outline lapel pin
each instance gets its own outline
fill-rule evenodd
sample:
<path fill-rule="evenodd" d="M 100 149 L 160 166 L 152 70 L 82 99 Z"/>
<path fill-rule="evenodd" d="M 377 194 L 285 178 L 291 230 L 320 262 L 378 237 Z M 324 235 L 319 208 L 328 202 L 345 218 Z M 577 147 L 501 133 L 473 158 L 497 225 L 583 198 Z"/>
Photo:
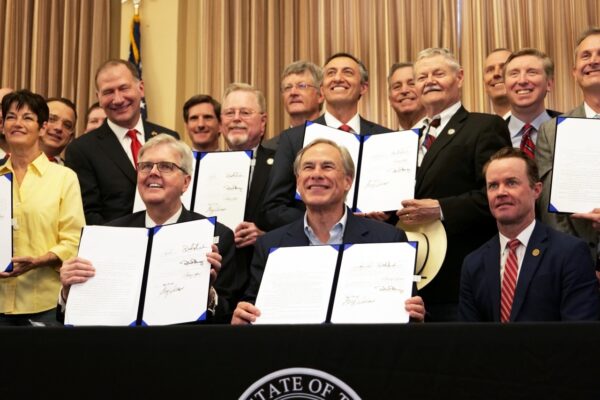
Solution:
<path fill-rule="evenodd" d="M 273 165 L 274 161 L 274 159 L 272 158 L 268 158 L 266 161 L 267 164 L 269 165 Z"/>
<path fill-rule="evenodd" d="M 532 250 L 532 255 L 536 257 L 540 255 L 540 250 L 536 248 Z"/>
<path fill-rule="evenodd" d="M 456 132 L 455 129 L 449 129 L 448 131 L 448 135 L 452 135 Z"/>

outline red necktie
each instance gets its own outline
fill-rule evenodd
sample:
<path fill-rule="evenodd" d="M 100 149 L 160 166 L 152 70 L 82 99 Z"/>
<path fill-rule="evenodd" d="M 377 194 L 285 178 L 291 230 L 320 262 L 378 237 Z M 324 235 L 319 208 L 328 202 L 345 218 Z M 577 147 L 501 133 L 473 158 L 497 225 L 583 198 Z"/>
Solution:
<path fill-rule="evenodd" d="M 338 129 L 342 130 L 346 132 L 351 132 L 352 130 L 352 129 L 349 125 L 345 124 L 342 124 Z"/>
<path fill-rule="evenodd" d="M 429 125 L 428 129 L 423 142 L 423 146 L 428 150 L 436 139 L 436 138 L 437 137 L 430 133 L 431 128 L 433 127 L 434 129 L 440 126 L 441 120 L 440 118 L 434 118 Z"/>
<path fill-rule="evenodd" d="M 522 136 L 520 146 L 520 148 L 529 158 L 534 159 L 535 155 L 535 144 L 530 136 L 533 134 L 533 126 L 526 122 L 522 130 Z"/>
<path fill-rule="evenodd" d="M 513 302 L 517 279 L 518 263 L 516 252 L 516 250 L 520 244 L 519 239 L 513 239 L 508 242 L 507 246 L 509 249 L 509 253 L 505 263 L 504 271 L 502 281 L 501 291 L 500 318 L 503 323 L 509 322 Z"/>
<path fill-rule="evenodd" d="M 137 169 L 138 158 L 138 154 L 140 149 L 142 146 L 140 142 L 137 137 L 137 130 L 133 129 L 127 131 L 127 135 L 131 138 L 131 152 L 133 157 L 133 161 L 136 169 Z"/>

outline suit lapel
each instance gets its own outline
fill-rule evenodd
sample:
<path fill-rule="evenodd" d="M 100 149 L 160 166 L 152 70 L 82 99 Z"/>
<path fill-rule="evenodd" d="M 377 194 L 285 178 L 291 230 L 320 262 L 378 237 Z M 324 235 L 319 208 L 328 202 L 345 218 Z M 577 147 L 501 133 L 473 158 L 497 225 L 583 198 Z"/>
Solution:
<path fill-rule="evenodd" d="M 346 226 L 344 232 L 343 239 L 343 243 L 348 243 L 352 244 L 359 243 L 363 242 L 363 238 L 369 233 L 368 229 L 363 225 L 358 223 L 358 219 L 363 217 L 358 217 L 353 214 L 350 209 L 347 208 L 347 219 Z"/>
<path fill-rule="evenodd" d="M 106 154 L 107 158 L 113 161 L 128 179 L 134 183 L 136 182 L 136 172 L 132 163 L 125 152 L 115 133 L 113 132 L 105 121 L 101 128 L 99 128 L 99 133 L 97 136 L 99 148 Z"/>
<path fill-rule="evenodd" d="M 417 182 L 415 192 L 418 192 L 422 181 L 427 173 L 431 168 L 440 152 L 457 136 L 461 134 L 461 130 L 469 113 L 462 105 L 457 112 L 452 117 L 432 145 L 423 158 L 422 163 L 417 172 Z M 452 134 L 447 133 L 452 130 Z"/>
<path fill-rule="evenodd" d="M 585 110 L 583 103 L 581 104 L 570 112 L 564 115 L 571 117 L 579 117 L 584 118 L 586 117 Z"/>
<path fill-rule="evenodd" d="M 251 184 L 247 200 L 245 214 L 247 218 L 250 215 L 254 215 L 258 209 L 260 200 L 264 197 L 262 195 L 266 187 L 266 185 L 271 167 L 273 163 L 274 151 L 267 149 L 260 144 L 257 151 L 254 170 Z"/>
<path fill-rule="evenodd" d="M 304 219 L 302 218 L 293 223 L 285 233 L 282 238 L 280 243 L 280 247 L 303 246 L 308 246 L 310 243 L 304 231 Z"/>
<path fill-rule="evenodd" d="M 487 243 L 487 251 L 484 258 L 485 284 L 489 296 L 492 313 L 492 321 L 500 321 L 500 255 L 501 253 L 498 234 Z"/>
<path fill-rule="evenodd" d="M 538 269 L 547 249 L 547 228 L 537 222 L 530 238 L 523 260 L 520 270 L 514 296 L 511 312 L 511 321 L 515 321 L 526 297 L 529 286 Z M 536 253 L 535 257 L 532 253 Z M 537 249 L 539 251 L 533 251 Z"/>

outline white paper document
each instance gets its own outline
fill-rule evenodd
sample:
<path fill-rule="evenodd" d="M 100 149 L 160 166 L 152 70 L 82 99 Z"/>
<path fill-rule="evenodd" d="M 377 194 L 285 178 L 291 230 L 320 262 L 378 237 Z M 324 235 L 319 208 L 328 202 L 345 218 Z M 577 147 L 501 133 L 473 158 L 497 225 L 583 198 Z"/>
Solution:
<path fill-rule="evenodd" d="M 320 124 L 316 123 L 311 123 L 306 125 L 303 147 L 304 147 L 317 139 L 328 139 L 347 149 L 356 167 L 358 164 L 361 140 L 359 135 L 347 132 Z M 346 198 L 346 205 L 351 208 L 354 206 L 354 197 L 356 176 Z M 298 191 L 296 194 L 296 198 L 301 199 Z"/>
<path fill-rule="evenodd" d="M 205 318 L 210 276 L 210 266 L 205 255 L 210 250 L 214 235 L 214 221 L 203 219 L 195 221 L 157 227 L 153 229 L 98 226 L 87 226 L 83 229 L 78 256 L 91 261 L 96 271 L 95 276 L 86 282 L 71 287 L 66 308 L 65 325 L 94 325 L 121 326 L 141 324 L 161 325 L 190 322 Z M 141 299 L 144 280 L 144 272 L 147 258 L 149 259 L 145 297 Z M 152 234 L 152 246 L 148 250 L 151 230 Z M 143 312 L 141 321 L 138 317 L 143 303 Z"/>
<path fill-rule="evenodd" d="M 268 258 L 255 305 L 261 312 L 261 316 L 256 320 L 255 324 L 305 324 L 329 322 L 338 323 L 408 323 L 409 316 L 405 309 L 405 301 L 412 296 L 413 281 L 417 242 L 399 242 L 395 243 L 361 244 L 334 246 L 311 246 L 279 248 L 272 250 Z M 339 266 L 338 259 L 341 248 L 343 252 Z M 337 281 L 334 288 L 336 272 L 338 270 Z M 331 319 L 328 318 L 328 312 L 331 308 Z"/>
<path fill-rule="evenodd" d="M 243 221 L 249 185 L 250 169 L 252 161 L 252 151 L 229 151 L 227 152 L 219 152 L 201 153 L 200 165 L 198 171 L 193 211 L 204 215 L 208 217 L 215 216 L 219 222 L 233 230 Z"/>
<path fill-rule="evenodd" d="M 563 213 L 591 212 L 595 208 L 600 207 L 600 119 L 571 118 L 557 117 L 556 136 L 550 197 L 549 211 Z"/>
<path fill-rule="evenodd" d="M 303 246 L 301 247 L 285 247 L 273 249 L 269 255 L 255 304 L 261 310 L 261 315 L 254 324 L 293 324 L 324 323 L 326 319 L 338 254 L 337 249 L 332 246 Z"/>
<path fill-rule="evenodd" d="M 12 220 L 13 216 L 12 211 L 12 174 L 0 175 L 0 271 L 8 272 L 12 270 Z"/>
<path fill-rule="evenodd" d="M 409 315 L 405 309 L 404 302 L 412 296 L 413 279 L 416 253 L 416 243 L 404 242 L 400 243 L 386 243 L 351 245 L 345 248 L 339 274 L 331 319 L 331 323 L 405 323 L 409 321 Z"/>
<path fill-rule="evenodd" d="M 414 198 L 414 193 L 416 177 L 419 136 L 418 132 L 412 130 L 402 131 L 368 136 L 364 137 L 361 163 L 359 171 L 359 184 L 356 206 L 356 211 L 363 212 L 398 210 L 403 200 Z"/>

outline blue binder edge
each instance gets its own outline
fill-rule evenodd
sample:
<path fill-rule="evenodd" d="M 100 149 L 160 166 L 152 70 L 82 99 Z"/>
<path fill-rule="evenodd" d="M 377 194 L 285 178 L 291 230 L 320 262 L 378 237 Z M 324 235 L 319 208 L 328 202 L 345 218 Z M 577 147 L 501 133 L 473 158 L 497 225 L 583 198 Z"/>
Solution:
<path fill-rule="evenodd" d="M 248 157 L 248 158 L 252 159 L 253 157 L 253 151 L 251 150 L 246 150 L 244 151 L 245 153 Z"/>
<path fill-rule="evenodd" d="M 306 121 L 306 125 L 304 126 L 308 126 L 313 124 L 315 122 L 310 121 Z"/>
<path fill-rule="evenodd" d="M 5 272 L 12 272 L 13 270 L 13 263 L 11 260 L 4 271 Z"/>
<path fill-rule="evenodd" d="M 563 122 L 563 121 L 567 119 L 566 117 L 559 117 L 561 116 L 557 117 L 557 125 L 558 125 Z"/>
<path fill-rule="evenodd" d="M 302 199 L 300 195 L 296 190 L 295 193 L 295 199 L 301 201 L 302 201 Z"/>
<path fill-rule="evenodd" d="M 354 245 L 352 244 L 344 244 L 343 247 L 344 245 L 343 249 L 346 250 L 352 246 Z"/>
<path fill-rule="evenodd" d="M 217 217 L 215 216 L 211 216 L 206 218 L 213 226 L 217 224 L 216 223 Z"/>
<path fill-rule="evenodd" d="M 419 242 L 413 241 L 408 241 L 407 243 L 411 245 L 413 248 L 417 249 L 418 243 Z"/>
<path fill-rule="evenodd" d="M 419 136 L 420 134 L 420 129 L 418 128 L 414 128 L 410 130 L 412 131 Z"/>
<path fill-rule="evenodd" d="M 269 255 L 271 254 L 278 249 L 280 248 L 278 247 L 271 247 L 269 250 Z"/>
<path fill-rule="evenodd" d="M 554 205 L 550 204 L 549 203 L 548 210 L 550 212 L 557 213 L 559 212 Z"/>
<path fill-rule="evenodd" d="M 9 173 L 2 175 L 3 176 L 8 180 L 12 182 L 12 173 Z"/>
<path fill-rule="evenodd" d="M 200 158 L 200 152 L 193 150 L 193 155 L 195 160 L 199 160 Z"/>
<path fill-rule="evenodd" d="M 362 143 L 366 142 L 367 140 L 373 136 L 374 135 L 363 135 L 362 138 Z M 360 138 L 361 138 L 360 136 L 358 137 L 359 139 L 360 142 Z"/>
<path fill-rule="evenodd" d="M 162 227 L 162 225 L 158 225 L 154 227 L 149 229 L 148 232 L 148 236 L 150 236 L 150 231 L 152 231 L 152 235 L 156 235 L 160 230 Z"/>
<path fill-rule="evenodd" d="M 205 321 L 207 317 L 207 311 L 204 311 L 199 317 L 197 320 L 198 321 Z"/>

